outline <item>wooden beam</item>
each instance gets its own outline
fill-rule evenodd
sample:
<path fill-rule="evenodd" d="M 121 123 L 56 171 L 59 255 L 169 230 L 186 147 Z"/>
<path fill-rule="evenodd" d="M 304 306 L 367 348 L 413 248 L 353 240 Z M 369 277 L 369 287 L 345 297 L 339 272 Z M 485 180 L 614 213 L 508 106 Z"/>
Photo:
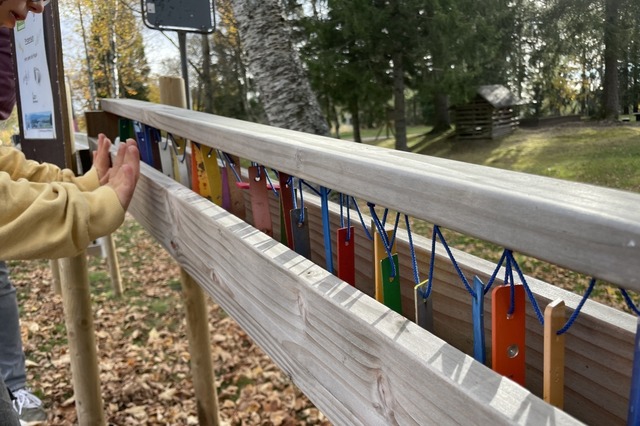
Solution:
<path fill-rule="evenodd" d="M 495 374 L 448 344 L 388 309 L 271 238 L 148 166 L 144 165 L 130 212 L 171 254 L 182 266 L 245 330 L 335 424 L 493 424 L 580 424 L 567 414 L 545 403 L 523 388 Z"/>
<path fill-rule="evenodd" d="M 544 361 L 543 384 L 544 382 L 543 396 L 544 400 L 557 407 L 562 409 L 564 406 L 564 381 L 565 359 L 565 334 L 557 335 L 557 332 L 563 327 L 566 320 L 564 300 L 560 299 L 556 299 L 545 308 L 544 315 L 545 322 L 544 327 Z"/>
<path fill-rule="evenodd" d="M 90 298 L 89 282 L 87 266 L 87 256 L 84 252 L 77 256 L 59 260 L 61 276 L 61 283 L 64 311 L 71 361 L 71 369 L 76 409 L 78 418 L 78 423 L 82 425 L 94 425 L 98 426 L 106 424 L 103 407 L 98 363 L 93 321 L 92 305 Z"/>
<path fill-rule="evenodd" d="M 316 183 L 411 215 L 567 268 L 635 290 L 640 290 L 640 222 L 637 215 L 640 210 L 640 195 L 632 193 L 486 167 L 359 144 L 241 121 L 172 107 L 131 100 L 103 100 L 102 105 L 105 111 L 136 120 L 244 158 L 256 160 L 265 165 Z"/>

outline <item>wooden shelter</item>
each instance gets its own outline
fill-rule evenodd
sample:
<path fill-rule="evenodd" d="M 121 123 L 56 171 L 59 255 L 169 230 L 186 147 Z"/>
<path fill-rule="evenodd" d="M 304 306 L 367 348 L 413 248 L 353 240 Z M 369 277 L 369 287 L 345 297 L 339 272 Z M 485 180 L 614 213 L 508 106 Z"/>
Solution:
<path fill-rule="evenodd" d="M 510 133 L 518 126 L 518 119 L 513 107 L 523 103 L 503 85 L 484 85 L 478 87 L 475 98 L 471 102 L 453 108 L 455 117 L 456 132 L 458 140 L 485 139 L 494 139 Z"/>

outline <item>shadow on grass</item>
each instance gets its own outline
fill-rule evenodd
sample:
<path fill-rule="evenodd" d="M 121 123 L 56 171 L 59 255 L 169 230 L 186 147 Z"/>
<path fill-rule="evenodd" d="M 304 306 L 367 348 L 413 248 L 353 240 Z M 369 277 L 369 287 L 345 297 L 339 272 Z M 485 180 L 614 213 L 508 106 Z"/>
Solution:
<path fill-rule="evenodd" d="M 487 140 L 465 141 L 458 141 L 455 134 L 455 130 L 452 129 L 442 133 L 421 135 L 414 143 L 409 143 L 410 150 L 415 153 L 445 158 L 452 158 L 462 154 L 471 155 L 476 154 L 480 157 L 485 158 L 488 154 L 502 145 L 503 140 Z"/>

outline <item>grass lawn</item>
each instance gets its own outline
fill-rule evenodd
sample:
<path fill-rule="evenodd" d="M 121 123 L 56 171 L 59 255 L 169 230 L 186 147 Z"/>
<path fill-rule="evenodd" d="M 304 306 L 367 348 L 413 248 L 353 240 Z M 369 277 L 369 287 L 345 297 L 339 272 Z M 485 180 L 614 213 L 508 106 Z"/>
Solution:
<path fill-rule="evenodd" d="M 630 125 L 611 126 L 583 125 L 575 125 L 538 129 L 520 129 L 510 136 L 494 141 L 458 142 L 451 138 L 442 138 L 432 141 L 422 139 L 419 153 L 472 163 L 609 187 L 640 192 L 640 126 Z"/>
<path fill-rule="evenodd" d="M 408 146 L 412 152 L 482 165 L 592 184 L 619 189 L 640 192 L 640 124 L 614 125 L 605 125 L 582 123 L 538 129 L 519 129 L 511 135 L 497 140 L 457 142 L 453 131 L 437 136 L 429 135 L 430 126 L 408 127 Z M 375 140 L 366 135 L 377 135 L 378 129 L 368 129 L 363 132 L 364 143 L 390 148 L 394 147 L 394 137 Z"/>

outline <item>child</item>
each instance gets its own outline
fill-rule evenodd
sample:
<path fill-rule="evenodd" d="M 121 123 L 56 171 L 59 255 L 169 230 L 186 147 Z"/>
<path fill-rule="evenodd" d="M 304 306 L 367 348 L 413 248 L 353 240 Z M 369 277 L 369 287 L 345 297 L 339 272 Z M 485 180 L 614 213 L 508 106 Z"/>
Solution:
<path fill-rule="evenodd" d="M 0 146 L 0 259 L 26 259 L 70 257 L 78 254 L 87 247 L 90 242 L 117 229 L 124 219 L 124 214 L 131 200 L 139 175 L 139 153 L 134 140 L 130 140 L 120 145 L 112 167 L 109 152 L 111 143 L 104 135 L 100 135 L 92 169 L 84 176 L 76 178 L 70 170 L 62 170 L 51 164 L 40 164 L 27 160 L 21 152 L 12 147 Z M 16 21 L 25 19 L 28 12 L 42 13 L 47 0 L 0 0 L 0 27 L 14 28 Z M 1 374 L 0 376 L 0 425 L 21 425 L 10 399 Z M 0 81 L 0 104 L 8 101 L 12 106 L 15 101 L 15 92 Z M 8 66 L 5 62 L 0 67 L 5 72 Z"/>

